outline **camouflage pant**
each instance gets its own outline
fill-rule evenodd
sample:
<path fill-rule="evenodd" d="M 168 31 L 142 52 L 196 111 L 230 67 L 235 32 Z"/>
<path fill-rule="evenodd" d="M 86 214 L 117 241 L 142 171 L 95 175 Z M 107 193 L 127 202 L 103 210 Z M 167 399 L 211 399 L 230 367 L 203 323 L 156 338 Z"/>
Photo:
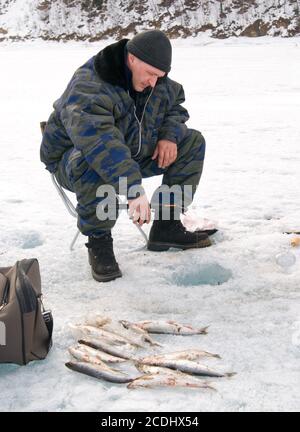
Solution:
<path fill-rule="evenodd" d="M 88 236 L 92 235 L 96 235 L 104 230 L 111 229 L 115 224 L 117 220 L 110 220 L 102 221 L 98 219 L 96 212 L 96 207 L 104 199 L 96 196 L 96 192 L 98 187 L 105 184 L 102 178 L 92 169 L 91 169 L 86 161 L 77 150 L 71 149 L 65 153 L 59 164 L 55 175 L 60 185 L 66 189 L 76 193 L 77 203 L 76 209 L 78 214 L 78 227 L 83 234 Z M 143 178 L 159 175 L 163 175 L 163 179 L 162 184 L 171 187 L 175 185 L 179 185 L 183 191 L 185 185 L 190 185 L 190 192 L 185 198 L 185 204 L 189 205 L 192 201 L 200 179 L 202 172 L 205 153 L 205 141 L 201 133 L 193 129 L 189 129 L 187 134 L 183 140 L 178 144 L 178 152 L 176 161 L 166 169 L 158 168 L 157 160 L 152 160 L 150 155 L 143 155 L 143 157 L 139 162 L 140 170 Z"/>

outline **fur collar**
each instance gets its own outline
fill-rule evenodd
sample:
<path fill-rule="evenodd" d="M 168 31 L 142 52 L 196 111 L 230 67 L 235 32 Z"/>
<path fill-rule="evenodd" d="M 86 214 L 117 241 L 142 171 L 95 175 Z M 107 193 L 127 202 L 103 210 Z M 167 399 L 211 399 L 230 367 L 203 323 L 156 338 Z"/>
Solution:
<path fill-rule="evenodd" d="M 127 90 L 127 84 L 125 70 L 125 47 L 129 39 L 123 39 L 106 47 L 98 53 L 95 57 L 94 65 L 97 73 L 102 80 L 110 84 L 119 86 Z"/>

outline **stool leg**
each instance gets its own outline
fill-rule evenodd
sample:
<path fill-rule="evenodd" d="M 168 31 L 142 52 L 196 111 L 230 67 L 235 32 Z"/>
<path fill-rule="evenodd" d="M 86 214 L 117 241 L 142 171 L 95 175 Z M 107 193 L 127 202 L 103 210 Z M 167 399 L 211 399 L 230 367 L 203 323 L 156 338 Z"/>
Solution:
<path fill-rule="evenodd" d="M 80 233 L 80 230 L 78 230 L 73 239 L 70 245 L 70 250 L 72 251 L 74 250 L 74 246 L 77 240 Z"/>

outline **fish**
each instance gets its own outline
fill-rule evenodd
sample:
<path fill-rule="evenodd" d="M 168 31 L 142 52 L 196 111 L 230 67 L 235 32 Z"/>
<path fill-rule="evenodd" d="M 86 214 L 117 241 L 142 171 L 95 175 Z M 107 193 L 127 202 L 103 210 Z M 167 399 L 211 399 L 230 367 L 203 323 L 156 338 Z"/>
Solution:
<path fill-rule="evenodd" d="M 132 345 L 121 345 L 123 346 L 112 345 L 108 343 L 104 340 L 92 338 L 86 338 L 78 340 L 81 345 L 82 344 L 86 345 L 97 350 L 100 350 L 104 352 L 113 356 L 121 358 L 127 360 L 136 360 L 133 354 L 133 349 Z"/>
<path fill-rule="evenodd" d="M 180 374 L 187 376 L 186 375 L 191 376 L 189 375 L 177 370 L 173 370 L 165 367 L 161 367 L 149 365 L 147 364 L 135 363 L 135 366 L 138 371 L 147 375 L 152 374 L 164 374 L 166 373 L 175 375 Z"/>
<path fill-rule="evenodd" d="M 138 327 L 143 329 L 150 333 L 162 334 L 185 335 L 207 334 L 207 330 L 209 326 L 204 327 L 200 328 L 193 328 L 192 326 L 178 323 L 172 320 L 163 321 L 157 320 L 159 321 L 146 320 L 148 321 L 140 321 L 133 324 Z"/>
<path fill-rule="evenodd" d="M 172 353 L 167 353 L 160 355 L 155 356 L 156 358 L 167 359 L 183 359 L 195 361 L 199 360 L 200 358 L 207 357 L 211 357 L 221 359 L 220 355 L 197 349 L 186 349 L 188 350 L 174 352 Z"/>
<path fill-rule="evenodd" d="M 93 364 L 85 362 L 77 361 L 71 361 L 66 363 L 65 362 L 65 366 L 72 370 L 98 379 L 103 379 L 115 383 L 127 383 L 131 382 L 134 378 L 127 375 L 121 372 L 113 370 L 108 367 L 105 368 L 97 364 Z"/>
<path fill-rule="evenodd" d="M 163 345 L 153 340 L 146 330 L 140 327 L 135 324 L 125 320 L 120 320 L 120 322 L 123 326 L 124 328 L 132 330 L 132 331 L 141 336 L 142 340 L 143 340 L 153 346 L 158 346 L 162 347 Z"/>
<path fill-rule="evenodd" d="M 127 339 L 120 335 L 115 334 L 101 328 L 96 327 L 88 325 L 70 325 L 70 328 L 83 334 L 91 337 L 100 338 L 106 339 L 109 343 L 120 344 L 124 344 L 124 345 L 129 343 Z"/>
<path fill-rule="evenodd" d="M 180 359 L 175 359 L 161 358 L 154 356 L 150 357 L 139 359 L 137 363 L 145 364 L 155 366 L 164 367 L 195 375 L 198 375 L 214 377 L 230 377 L 236 374 L 234 372 L 224 373 L 213 370 L 204 365 L 190 360 Z"/>
<path fill-rule="evenodd" d="M 215 388 L 206 382 L 199 379 L 183 373 L 176 371 L 168 371 L 154 370 L 153 373 L 149 373 L 135 379 L 128 384 L 126 388 L 132 389 L 141 388 L 151 388 L 156 386 L 173 387 L 205 388 L 215 390 Z M 155 368 L 158 369 L 163 369 L 161 368 Z"/>
<path fill-rule="evenodd" d="M 102 351 L 97 350 L 93 348 L 83 344 L 78 344 L 75 346 L 69 347 L 70 354 L 78 360 L 96 364 L 104 365 L 106 364 L 102 362 L 119 363 L 127 361 L 119 357 L 113 356 Z"/>
<path fill-rule="evenodd" d="M 96 320 L 96 325 L 104 330 L 117 335 L 118 336 L 120 336 L 126 340 L 126 342 L 141 348 L 144 347 L 144 341 L 141 333 L 139 334 L 138 334 L 134 332 L 130 330 L 132 329 L 127 329 L 120 323 L 119 322 L 115 323 L 107 323 L 101 324 L 101 321 Z"/>
<path fill-rule="evenodd" d="M 191 383 L 193 381 L 196 383 L 202 382 L 208 383 L 205 381 L 201 380 L 197 377 L 193 377 L 192 375 L 182 372 L 178 370 L 174 370 L 164 367 L 160 367 L 143 364 L 138 363 L 134 363 L 138 371 L 147 375 L 162 374 L 166 374 L 170 375 L 183 377 L 187 378 L 187 377 L 191 379 Z"/>

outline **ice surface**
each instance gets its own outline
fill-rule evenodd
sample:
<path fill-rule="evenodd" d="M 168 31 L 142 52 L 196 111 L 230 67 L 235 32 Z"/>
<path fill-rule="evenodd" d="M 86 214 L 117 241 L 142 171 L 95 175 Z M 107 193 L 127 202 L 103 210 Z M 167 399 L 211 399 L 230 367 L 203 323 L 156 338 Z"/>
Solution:
<path fill-rule="evenodd" d="M 0 410 L 112 411 L 141 410 L 194 411 L 299 410 L 300 390 L 300 326 L 299 288 L 300 284 L 300 258 L 297 254 L 298 248 L 292 248 L 297 260 L 287 274 L 276 262 L 276 256 L 289 250 L 292 236 L 282 233 L 290 229 L 300 229 L 299 185 L 300 91 L 299 77 L 300 63 L 300 38 L 284 40 L 267 38 L 215 40 L 200 38 L 174 41 L 174 62 L 170 76 L 184 85 L 190 117 L 189 126 L 201 130 L 207 142 L 206 159 L 202 179 L 193 204 L 199 217 L 218 221 L 219 232 L 214 236 L 214 245 L 209 248 L 188 251 L 150 252 L 145 249 L 142 237 L 123 211 L 113 233 L 117 259 L 123 272 L 123 278 L 101 285 L 91 278 L 84 238 L 80 237 L 73 252 L 69 252 L 69 245 L 76 231 L 76 222 L 67 212 L 39 158 L 40 133 L 39 122 L 48 118 L 54 101 L 59 97 L 76 68 L 97 52 L 105 43 L 75 44 L 36 43 L 1 45 L 0 92 L 1 155 L 0 162 L 0 262 L 4 267 L 22 258 L 36 256 L 40 262 L 46 307 L 52 307 L 54 318 L 54 345 L 47 359 L 24 367 L 0 364 Z M 63 363 L 68 359 L 67 347 L 74 342 L 66 324 L 84 321 L 85 317 L 95 313 L 132 321 L 150 319 L 172 319 L 197 326 L 209 325 L 209 335 L 198 337 L 160 336 L 159 340 L 175 350 L 194 347 L 221 354 L 224 368 L 238 372 L 234 378 L 217 381 L 217 393 L 162 389 L 129 391 L 126 387 L 94 380 L 68 370 Z M 148 196 L 162 179 L 155 178 L 144 181 Z M 214 276 L 220 284 L 211 284 Z"/>

